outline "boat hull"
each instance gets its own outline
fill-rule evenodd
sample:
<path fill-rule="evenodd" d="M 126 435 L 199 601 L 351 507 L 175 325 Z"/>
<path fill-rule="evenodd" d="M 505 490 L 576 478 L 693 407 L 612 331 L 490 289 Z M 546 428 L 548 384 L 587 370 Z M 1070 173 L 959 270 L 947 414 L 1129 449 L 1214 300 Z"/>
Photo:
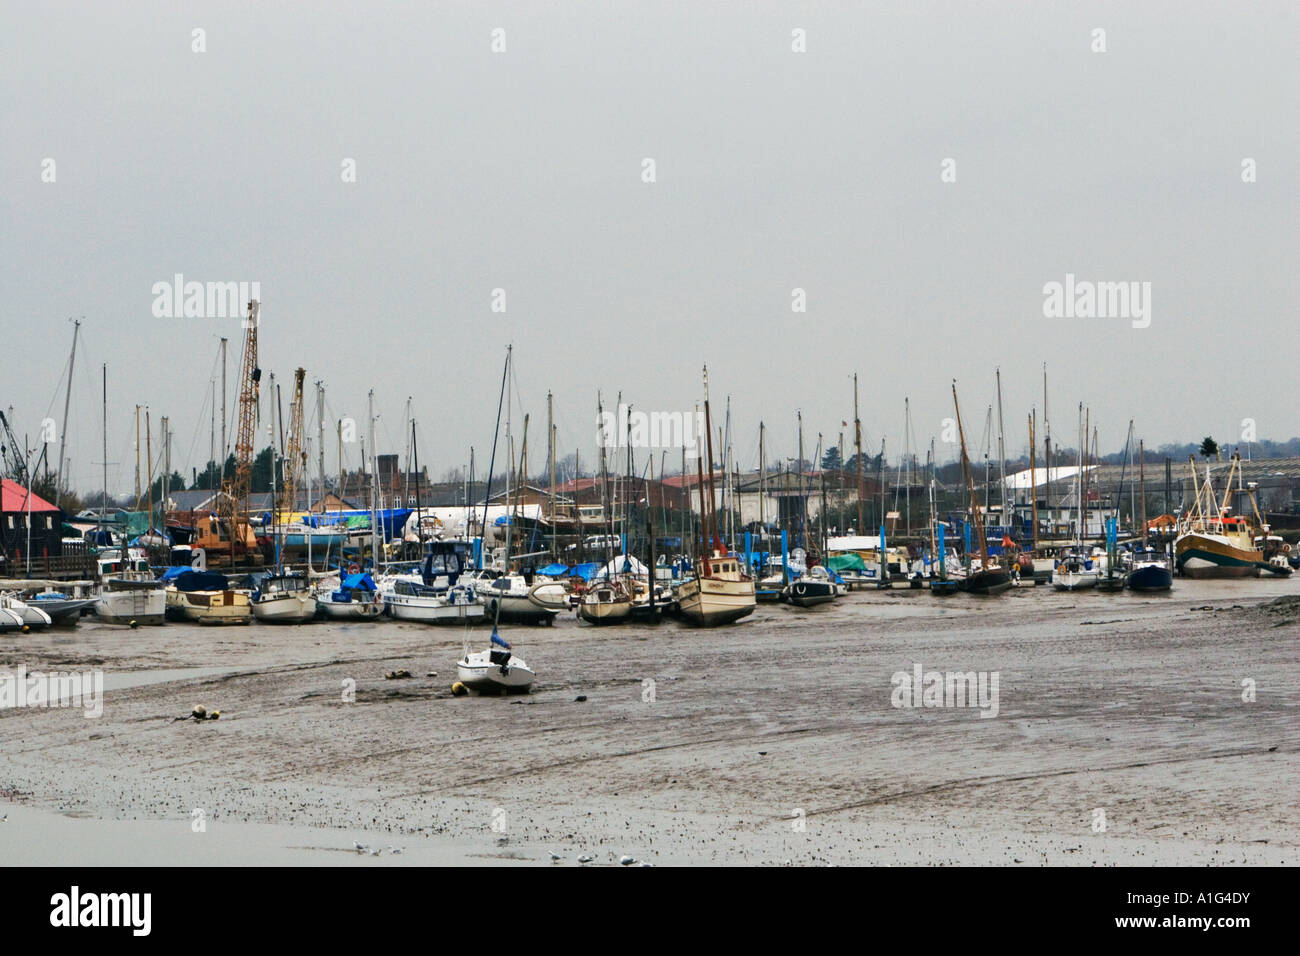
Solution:
<path fill-rule="evenodd" d="M 973 572 L 960 582 L 961 589 L 967 593 L 979 596 L 993 596 L 1009 590 L 1013 585 L 1012 577 L 1010 572 L 1002 569 L 982 570 Z"/>
<path fill-rule="evenodd" d="M 159 625 L 164 623 L 166 608 L 166 596 L 161 588 L 103 592 L 94 606 L 97 619 L 105 623 L 116 624 Z"/>
<path fill-rule="evenodd" d="M 257 601 L 252 604 L 252 614 L 259 622 L 270 623 L 301 624 L 312 620 L 316 615 L 318 605 L 316 599 L 308 595 L 277 595 Z"/>
<path fill-rule="evenodd" d="M 72 598 L 43 600 L 33 599 L 32 604 L 47 613 L 55 625 L 75 625 L 79 619 L 84 609 L 93 607 L 97 602 L 92 598 L 70 599 Z"/>
<path fill-rule="evenodd" d="M 678 591 L 678 601 L 681 617 L 694 626 L 706 627 L 719 626 L 735 622 L 753 613 L 756 607 L 755 589 L 752 581 L 735 581 L 712 578 L 696 578 L 683 582 Z"/>
<path fill-rule="evenodd" d="M 578 607 L 578 615 L 580 619 L 595 625 L 613 625 L 626 623 L 632 618 L 633 604 L 630 598 L 625 598 L 620 600 L 592 601 L 584 600 Z"/>
<path fill-rule="evenodd" d="M 797 607 L 806 608 L 831 603 L 835 600 L 836 596 L 834 585 L 816 581 L 807 581 L 799 580 L 788 585 L 783 593 L 783 600 Z"/>
<path fill-rule="evenodd" d="M 1250 577 L 1258 576 L 1262 559 L 1262 552 L 1238 547 L 1223 536 L 1191 533 L 1178 538 L 1175 545 L 1176 565 L 1182 575 L 1195 579 Z"/>
<path fill-rule="evenodd" d="M 394 619 L 431 624 L 465 624 L 480 623 L 486 620 L 486 608 L 481 603 L 448 603 L 444 601 L 435 602 L 419 597 L 391 593 L 385 595 L 385 604 L 388 615 Z"/>
<path fill-rule="evenodd" d="M 560 610 L 545 606 L 533 600 L 530 596 L 508 595 L 495 595 L 485 592 L 480 592 L 489 618 L 505 623 L 536 624 L 551 623 L 558 614 Z"/>
<path fill-rule="evenodd" d="M 469 690 L 479 694 L 527 694 L 536 676 L 525 663 L 511 656 L 504 664 L 490 660 L 487 651 L 468 655 L 457 663 L 457 679 Z"/>
<path fill-rule="evenodd" d="M 1166 591 L 1172 588 L 1173 577 L 1172 572 L 1168 567 L 1156 565 L 1147 565 L 1133 568 L 1129 573 L 1127 581 L 1128 588 L 1136 592 L 1151 592 Z"/>
<path fill-rule="evenodd" d="M 251 605 L 248 595 L 234 591 L 218 591 L 208 592 L 200 591 L 184 592 L 171 588 L 166 591 L 166 615 L 169 619 L 199 624 L 207 626 L 248 625 L 252 618 Z"/>
<path fill-rule="evenodd" d="M 377 603 L 372 601 L 333 601 L 325 599 L 318 599 L 318 608 L 324 617 L 336 620 L 374 620 L 382 615 L 384 608 L 382 601 Z"/>

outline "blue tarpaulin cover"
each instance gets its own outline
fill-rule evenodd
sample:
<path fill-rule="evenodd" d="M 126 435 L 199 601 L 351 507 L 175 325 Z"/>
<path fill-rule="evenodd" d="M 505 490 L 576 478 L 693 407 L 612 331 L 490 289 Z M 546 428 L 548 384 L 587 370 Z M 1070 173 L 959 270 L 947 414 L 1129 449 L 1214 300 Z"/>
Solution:
<path fill-rule="evenodd" d="M 535 573 L 550 577 L 556 577 L 565 576 L 569 569 L 568 565 L 558 562 L 539 569 Z"/>
<path fill-rule="evenodd" d="M 598 562 L 590 562 L 583 564 L 575 565 L 570 570 L 570 575 L 580 577 L 587 582 L 592 581 L 596 574 L 604 566 Z"/>
<path fill-rule="evenodd" d="M 178 590 L 185 591 L 222 591 L 228 589 L 227 578 L 221 573 L 209 571 L 201 572 L 187 569 L 175 577 L 174 582 Z"/>
<path fill-rule="evenodd" d="M 372 592 L 376 590 L 375 584 L 369 572 L 364 572 L 356 574 L 351 574 L 344 577 L 341 582 L 340 590 L 363 590 Z"/>

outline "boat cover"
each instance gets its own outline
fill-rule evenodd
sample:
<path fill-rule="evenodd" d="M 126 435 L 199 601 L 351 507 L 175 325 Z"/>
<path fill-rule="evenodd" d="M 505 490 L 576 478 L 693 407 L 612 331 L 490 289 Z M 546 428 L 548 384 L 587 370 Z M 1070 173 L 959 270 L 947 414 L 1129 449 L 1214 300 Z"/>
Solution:
<path fill-rule="evenodd" d="M 834 572 L 845 571 L 853 571 L 866 572 L 865 562 L 859 554 L 851 552 L 847 553 L 830 555 L 826 560 L 825 564 L 829 570 Z"/>
<path fill-rule="evenodd" d="M 225 591 L 228 587 L 226 576 L 220 573 L 211 571 L 195 571 L 187 569 L 174 578 L 174 583 L 178 590 L 187 592 L 198 591 Z"/>

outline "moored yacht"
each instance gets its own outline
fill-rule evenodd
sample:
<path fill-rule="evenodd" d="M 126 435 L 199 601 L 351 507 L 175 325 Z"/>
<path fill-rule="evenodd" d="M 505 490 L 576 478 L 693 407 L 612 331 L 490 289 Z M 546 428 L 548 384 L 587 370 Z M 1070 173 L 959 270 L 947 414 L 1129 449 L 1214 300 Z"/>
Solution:
<path fill-rule="evenodd" d="M 304 576 L 300 574 L 284 572 L 270 575 L 264 578 L 252 600 L 252 615 L 260 621 L 267 623 L 287 623 L 298 624 L 313 620 L 317 611 L 317 599 L 311 591 Z"/>

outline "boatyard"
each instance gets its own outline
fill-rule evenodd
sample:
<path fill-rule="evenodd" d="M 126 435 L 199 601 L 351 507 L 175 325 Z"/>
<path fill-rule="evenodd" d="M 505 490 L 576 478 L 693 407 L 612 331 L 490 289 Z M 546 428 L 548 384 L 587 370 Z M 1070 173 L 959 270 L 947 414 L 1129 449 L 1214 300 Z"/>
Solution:
<path fill-rule="evenodd" d="M 90 859 L 102 852 L 121 864 L 148 860 L 379 864 L 442 862 L 564 865 L 615 864 L 623 855 L 654 864 L 1293 864 L 1300 835 L 1291 804 L 1300 734 L 1291 715 L 1300 701 L 1293 662 L 1300 601 L 1288 584 L 1262 579 L 1239 583 L 1179 582 L 1177 595 L 1061 595 L 1047 588 L 1017 588 L 1000 600 L 935 601 L 920 592 L 868 590 L 812 613 L 775 603 L 725 631 L 662 625 L 596 629 L 566 613 L 554 625 L 511 635 L 540 676 L 528 697 L 455 697 L 450 689 L 464 633 L 397 622 L 210 631 L 183 624 L 129 631 L 91 622 L 7 641 L 0 665 L 64 671 L 103 669 L 107 682 L 103 718 L 87 721 L 78 710 L 11 710 L 0 713 L 4 809 L 36 812 L 29 829 L 0 828 L 0 852 L 51 862 L 50 841 L 72 832 Z M 894 674 L 914 669 L 1000 673 L 996 719 L 982 719 L 978 709 L 894 707 Z M 220 711 L 220 720 L 172 722 L 199 704 Z M 120 832 L 148 834 L 147 844 L 118 840 Z M 85 819 L 123 822 L 87 832 Z M 210 831 L 190 829 L 201 810 Z M 382 849 L 378 862 L 353 844 Z M 1244 680 L 1258 689 L 1245 703 Z"/>
<path fill-rule="evenodd" d="M 407 867 L 457 867 L 458 936 L 482 908 L 498 943 L 562 925 L 578 947 L 671 927 L 684 899 L 708 899 L 732 949 L 822 889 L 812 868 L 892 867 L 866 920 L 1045 939 L 1166 927 L 1202 932 L 1285 926 L 1287 901 L 1267 871 L 1300 864 L 1300 432 L 1294 367 L 1296 214 L 1295 4 L 1262 0 L 1245 17 L 1198 7 L 1072 2 L 961 4 L 440 3 L 375 6 L 327 0 L 308 12 L 275 4 L 10 5 L 0 60 L 2 122 L 0 377 L 0 853 L 15 930 L 90 929 L 213 949 L 274 924 L 308 945 L 367 944 L 424 923 L 432 893 Z M 536 871 L 584 869 L 582 892 L 535 901 Z M 748 885 L 695 892 L 708 867 L 761 868 Z"/>

